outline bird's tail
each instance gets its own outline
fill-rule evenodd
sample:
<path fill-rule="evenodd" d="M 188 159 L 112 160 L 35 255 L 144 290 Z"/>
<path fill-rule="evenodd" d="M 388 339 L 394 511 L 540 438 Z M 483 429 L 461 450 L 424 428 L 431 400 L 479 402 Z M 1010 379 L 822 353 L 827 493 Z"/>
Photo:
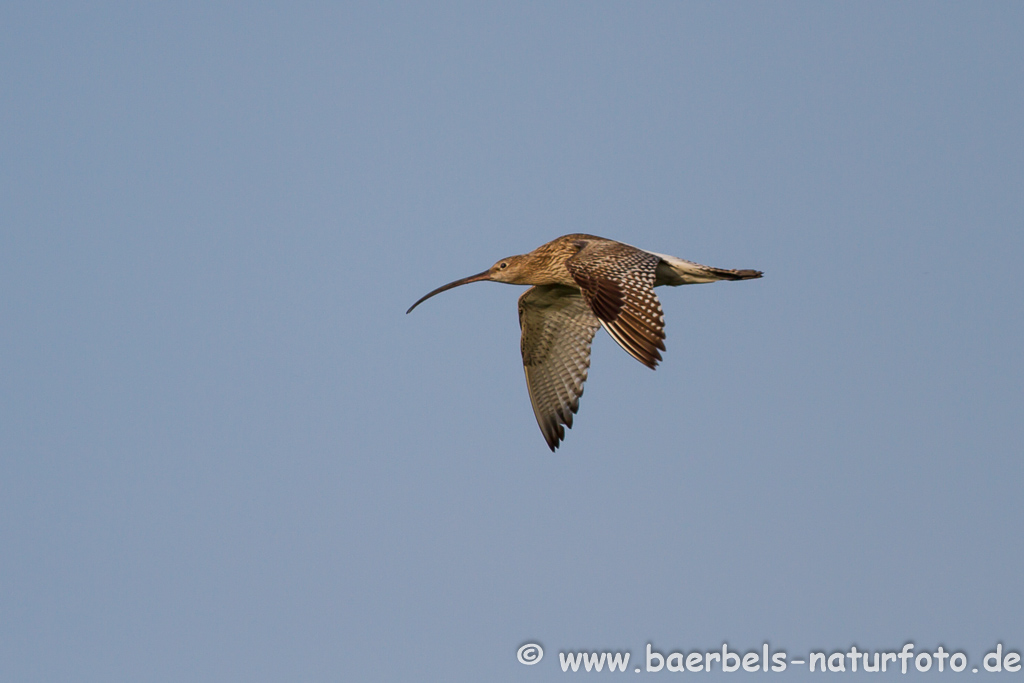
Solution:
<path fill-rule="evenodd" d="M 708 271 L 712 272 L 717 278 L 723 280 L 743 280 L 760 278 L 764 275 L 762 271 L 750 269 L 723 269 L 711 267 L 706 267 Z"/>
<path fill-rule="evenodd" d="M 763 272 L 751 269 L 725 269 L 707 266 L 666 255 L 657 254 L 661 259 L 656 272 L 656 285 L 667 285 L 674 286 L 690 284 L 706 283 L 721 280 L 741 280 L 756 279 L 763 276 Z"/>

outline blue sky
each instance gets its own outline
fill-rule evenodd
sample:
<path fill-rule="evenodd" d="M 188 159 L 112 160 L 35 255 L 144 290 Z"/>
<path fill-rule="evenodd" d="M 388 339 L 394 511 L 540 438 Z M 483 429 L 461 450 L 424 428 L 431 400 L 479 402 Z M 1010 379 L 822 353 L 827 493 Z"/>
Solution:
<path fill-rule="evenodd" d="M 1022 650 L 1024 315 L 1018 271 L 1024 259 L 1024 15 L 1020 3 L 526 3 L 5 4 L 0 11 L 0 320 L 0 678 L 7 680 L 488 680 L 531 681 L 562 677 L 557 652 L 678 650 L 809 651 L 963 649 L 974 668 L 995 645 Z M 570 232 L 588 232 L 711 265 L 765 270 L 764 280 L 658 290 L 667 321 L 666 360 L 651 373 L 599 332 L 577 422 L 556 454 L 549 453 L 532 416 L 520 360 L 515 286 L 474 283 L 404 311 L 426 291 Z M 546 658 L 526 668 L 514 656 L 524 642 L 542 643 Z"/>

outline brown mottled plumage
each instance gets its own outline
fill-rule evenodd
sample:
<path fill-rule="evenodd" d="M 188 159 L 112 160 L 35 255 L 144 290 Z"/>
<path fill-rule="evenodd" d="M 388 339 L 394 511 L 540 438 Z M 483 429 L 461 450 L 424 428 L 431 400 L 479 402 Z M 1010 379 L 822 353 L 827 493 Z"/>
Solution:
<path fill-rule="evenodd" d="M 586 234 L 570 234 L 546 243 L 529 253 L 502 259 L 485 272 L 449 283 L 427 294 L 410 307 L 407 314 L 429 297 L 463 284 L 485 280 L 533 286 L 519 298 L 519 315 L 522 332 L 521 347 L 529 392 L 537 421 L 550 449 L 554 451 L 564 437 L 564 426 L 571 428 L 589 368 L 591 342 L 598 328 L 603 326 L 624 351 L 654 370 L 664 350 L 664 316 L 653 287 L 761 278 L 762 271 L 719 269 L 639 249 L 626 244 Z"/>

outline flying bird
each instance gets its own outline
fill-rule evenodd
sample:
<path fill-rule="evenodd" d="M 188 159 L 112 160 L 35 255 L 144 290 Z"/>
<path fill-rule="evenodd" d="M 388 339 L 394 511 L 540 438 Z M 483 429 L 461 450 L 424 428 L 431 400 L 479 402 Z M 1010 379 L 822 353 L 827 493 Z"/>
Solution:
<path fill-rule="evenodd" d="M 565 436 L 564 427 L 571 428 L 590 365 L 591 344 L 596 331 L 602 326 L 627 353 L 653 370 L 665 349 L 664 316 L 654 288 L 663 285 L 676 286 L 726 280 L 743 280 L 761 278 L 762 271 L 720 269 L 661 254 L 650 252 L 619 242 L 586 234 L 568 234 L 549 242 L 526 254 L 503 258 L 486 271 L 446 284 L 426 294 L 408 309 L 407 314 L 425 300 L 457 286 L 484 280 L 532 286 L 518 299 L 522 355 L 528 390 L 536 419 L 549 448 L 554 452 Z"/>

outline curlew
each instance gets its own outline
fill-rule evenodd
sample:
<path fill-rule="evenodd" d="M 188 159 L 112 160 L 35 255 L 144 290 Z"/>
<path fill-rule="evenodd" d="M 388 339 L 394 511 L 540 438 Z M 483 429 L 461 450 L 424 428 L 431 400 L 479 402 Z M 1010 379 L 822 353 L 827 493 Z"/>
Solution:
<path fill-rule="evenodd" d="M 602 326 L 627 353 L 653 370 L 665 349 L 664 318 L 654 287 L 705 283 L 721 280 L 743 280 L 761 278 L 762 271 L 720 269 L 640 249 L 630 245 L 586 234 L 569 234 L 548 242 L 529 253 L 501 259 L 486 271 L 451 282 L 428 293 L 410 307 L 407 313 L 432 296 L 470 282 L 491 281 L 532 286 L 518 299 L 522 356 L 530 399 L 539 426 L 550 449 L 555 451 L 565 434 L 563 426 L 571 428 L 590 365 L 591 342 L 598 328 Z"/>

